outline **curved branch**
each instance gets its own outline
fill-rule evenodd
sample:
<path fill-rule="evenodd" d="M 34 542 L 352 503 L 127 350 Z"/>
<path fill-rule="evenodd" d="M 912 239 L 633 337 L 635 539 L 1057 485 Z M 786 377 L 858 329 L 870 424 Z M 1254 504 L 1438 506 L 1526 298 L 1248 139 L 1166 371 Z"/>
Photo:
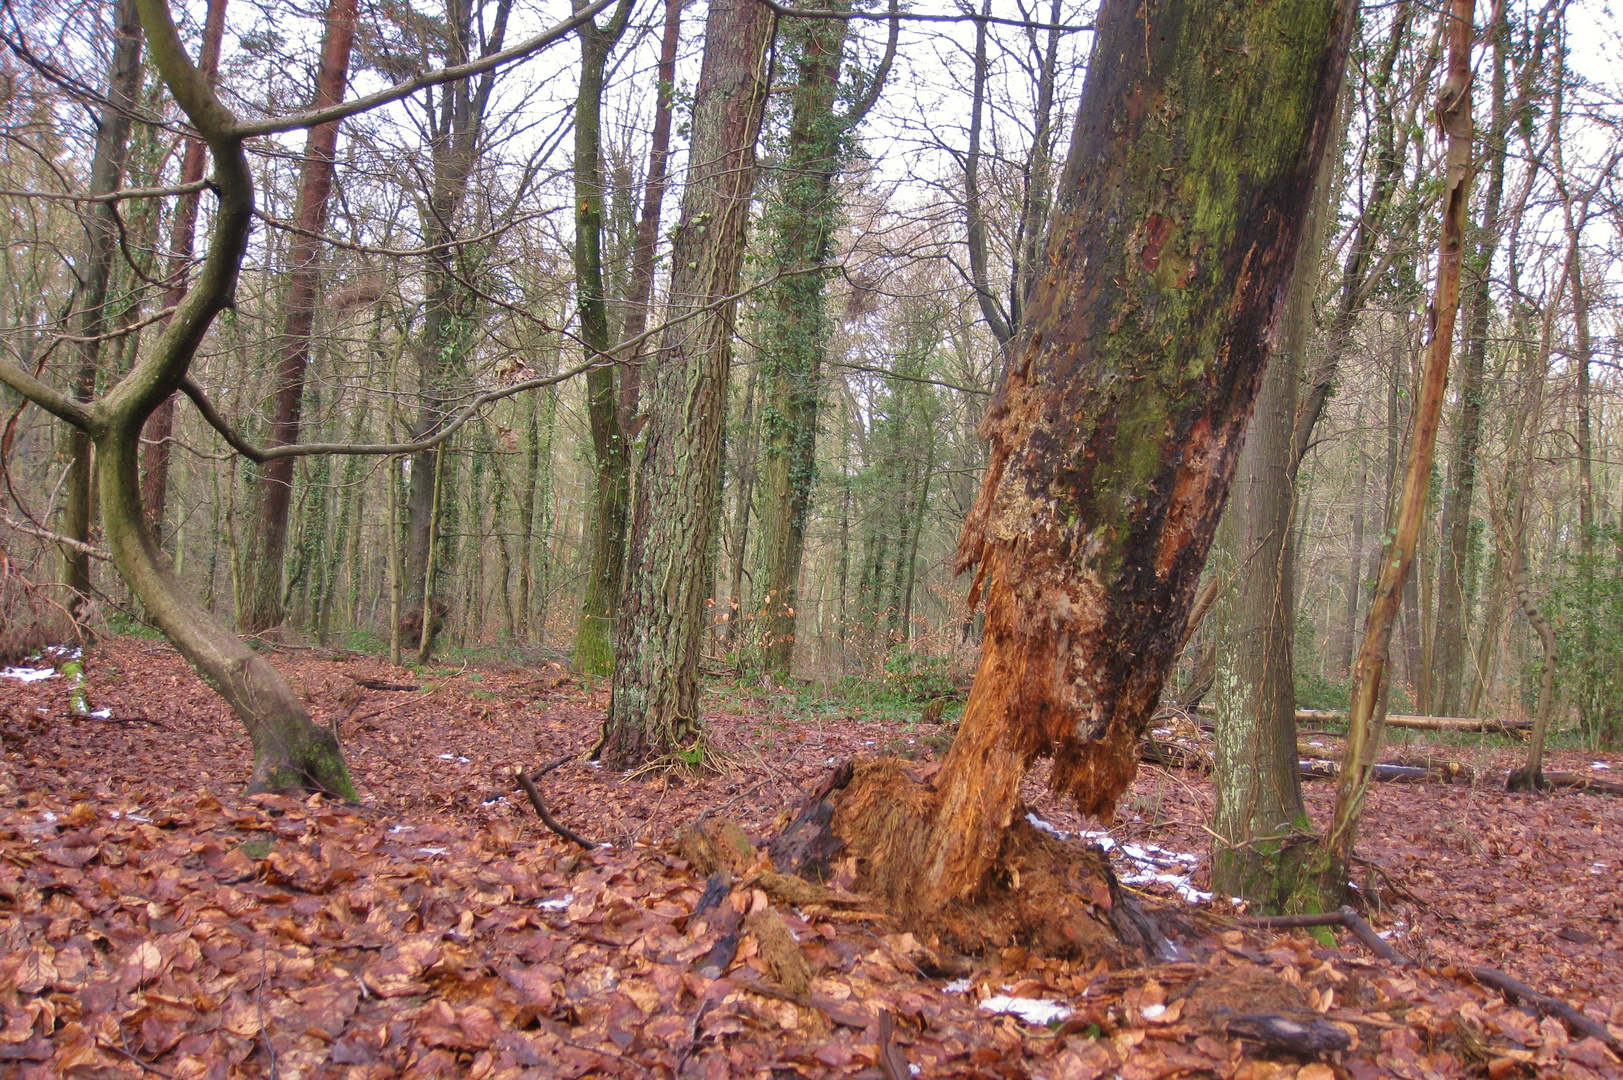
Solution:
<path fill-rule="evenodd" d="M 987 13 L 931 14 L 852 11 L 835 11 L 824 9 L 811 9 L 779 4 L 772 0 L 757 0 L 781 18 L 796 18 L 813 20 L 882 21 L 898 18 L 912 22 L 954 23 L 973 22 L 982 25 L 1000 25 L 1035 30 L 1052 30 L 1064 33 L 1091 32 L 1096 28 L 1093 24 L 1060 24 L 993 16 Z"/>
<path fill-rule="evenodd" d="M 0 197 L 32 198 L 80 203 L 115 203 L 128 200 L 174 196 L 199 193 L 213 186 L 212 181 L 206 178 L 195 182 L 161 187 L 123 189 L 96 196 L 75 194 L 70 192 L 46 192 L 15 190 L 0 190 Z"/>
<path fill-rule="evenodd" d="M 99 428 L 101 419 L 93 407 L 70 399 L 23 369 L 7 361 L 0 361 L 0 380 L 34 404 L 81 430 L 92 433 Z"/>
<path fill-rule="evenodd" d="M 856 128 L 877 101 L 887 79 L 895 56 L 899 34 L 900 16 L 897 0 L 890 0 L 887 15 L 889 19 L 889 28 L 886 49 L 874 73 L 873 78 L 866 94 L 854 105 L 843 120 L 848 129 Z"/>
<path fill-rule="evenodd" d="M 569 35 L 582 25 L 592 20 L 617 0 L 597 0 L 548 30 L 517 45 L 470 62 L 418 75 L 378 92 L 332 106 L 275 118 L 239 123 L 234 127 L 234 134 L 240 138 L 288 132 L 335 121 L 400 100 L 428 87 L 461 80 L 490 71 L 507 63 L 523 59 Z"/>

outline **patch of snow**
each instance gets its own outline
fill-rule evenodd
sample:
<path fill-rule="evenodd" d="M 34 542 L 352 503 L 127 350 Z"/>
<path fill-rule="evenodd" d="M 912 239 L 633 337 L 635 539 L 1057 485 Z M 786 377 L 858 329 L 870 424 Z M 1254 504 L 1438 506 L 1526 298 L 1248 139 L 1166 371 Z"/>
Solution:
<path fill-rule="evenodd" d="M 1598 761 L 1591 763 L 1590 769 L 1594 770 L 1609 770 L 1610 766 L 1606 763 Z"/>
<path fill-rule="evenodd" d="M 1596 875 L 1604 874 L 1608 867 L 1608 864 L 1604 862 L 1594 862 L 1589 873 Z"/>
<path fill-rule="evenodd" d="M 138 812 L 133 811 L 125 812 L 126 811 L 112 810 L 109 815 L 115 820 L 124 820 L 136 823 L 150 823 L 153 819 Z"/>
<path fill-rule="evenodd" d="M 1195 855 L 1171 851 L 1154 844 L 1138 843 L 1120 844 L 1105 831 L 1089 830 L 1080 834 L 1081 838 L 1094 841 L 1107 853 L 1118 849 L 1135 870 L 1122 876 L 1120 880 L 1126 884 L 1161 883 L 1171 885 L 1184 900 L 1193 903 L 1204 903 L 1212 901 L 1213 893 L 1193 888 L 1189 883 L 1190 874 L 1200 859 Z M 1027 821 L 1038 829 L 1063 840 L 1073 838 L 1068 834 L 1032 813 L 1028 813 Z"/>
<path fill-rule="evenodd" d="M 448 849 L 443 847 L 422 847 L 417 849 L 417 854 L 428 856 L 439 856 L 447 854 Z"/>
<path fill-rule="evenodd" d="M 41 817 L 42 821 L 49 823 L 53 823 L 58 820 L 58 816 L 52 811 L 47 810 L 42 812 Z"/>
<path fill-rule="evenodd" d="M 536 906 L 542 910 L 561 911 L 567 909 L 576 898 L 572 892 L 560 898 L 539 901 Z"/>
<path fill-rule="evenodd" d="M 967 993 L 973 988 L 973 984 L 971 980 L 967 978 L 958 978 L 948 983 L 943 987 L 943 991 L 949 993 Z"/>
<path fill-rule="evenodd" d="M 102 719 L 110 719 L 112 716 L 112 710 L 107 708 L 91 711 L 87 715 L 93 718 Z"/>
<path fill-rule="evenodd" d="M 991 1013 L 1013 1015 L 1033 1026 L 1045 1026 L 1069 1018 L 1074 1011 L 1061 1002 L 1038 999 L 1015 998 L 1006 996 L 996 996 L 980 1001 L 980 1009 Z"/>
<path fill-rule="evenodd" d="M 1142 1015 L 1147 1020 L 1156 1020 L 1167 1012 L 1165 1004 L 1152 1004 L 1142 1008 Z"/>
<path fill-rule="evenodd" d="M 415 830 L 415 826 L 404 824 L 398 824 L 390 827 L 389 833 L 396 834 Z"/>
<path fill-rule="evenodd" d="M 57 673 L 55 668 L 8 667 L 0 670 L 0 677 L 12 679 L 26 683 L 34 682 L 56 677 Z"/>
<path fill-rule="evenodd" d="M 446 753 L 435 756 L 440 760 L 451 761 L 463 764 L 469 763 L 470 759 L 467 757 Z"/>

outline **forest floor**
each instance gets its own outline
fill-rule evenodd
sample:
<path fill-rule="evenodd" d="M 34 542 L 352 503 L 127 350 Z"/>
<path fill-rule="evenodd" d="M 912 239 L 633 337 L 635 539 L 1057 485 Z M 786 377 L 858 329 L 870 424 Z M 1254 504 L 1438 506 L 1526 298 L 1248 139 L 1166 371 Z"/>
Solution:
<path fill-rule="evenodd" d="M 1476 783 L 1379 785 L 1364 821 L 1367 916 L 1418 969 L 1380 963 L 1355 941 L 1237 929 L 1227 902 L 1204 897 L 1211 784 L 1200 772 L 1146 767 L 1112 825 L 1082 820 L 1031 780 L 1026 801 L 1049 824 L 1108 845 L 1118 874 L 1166 924 L 1182 926 L 1193 961 L 1111 971 L 1034 958 L 1017 948 L 977 961 L 964 979 L 930 978 L 931 952 L 858 902 L 797 908 L 749 888 L 722 903 L 779 913 L 815 977 L 804 992 L 786 991 L 752 931 L 718 979 L 697 972 L 725 925 L 692 915 L 705 885 L 671 845 L 673 830 L 704 812 L 736 822 L 758 842 L 831 767 L 857 755 L 926 754 L 946 740 L 901 709 L 878 713 L 796 693 L 717 684 L 706 699 L 710 736 L 731 764 L 722 774 L 623 778 L 580 761 L 602 721 L 605 694 L 562 673 L 464 668 L 407 674 L 374 658 L 292 649 L 273 659 L 300 686 L 317 721 L 336 725 L 365 806 L 242 794 L 250 747 L 233 717 L 166 644 L 122 637 L 87 650 L 82 691 L 102 717 L 72 715 L 72 678 L 0 679 L 0 1077 L 85 1077 L 693 1076 L 1154 1078 L 1187 1075 L 1263 1080 L 1281 1077 L 1623 1076 L 1614 1051 L 1473 982 L 1466 968 L 1491 965 L 1567 1002 L 1623 1040 L 1623 800 L 1576 793 L 1509 794 L 1502 784 L 1517 749 L 1492 738 L 1408 745 L 1473 767 Z M 1352 1046 L 1317 1059 L 1272 1052 L 1226 1033 L 1223 1017 L 1263 1006 L 1344 1030 Z M 565 758 L 539 785 L 556 817 L 604 847 L 583 852 L 542 827 L 510 777 Z M 1551 767 L 1623 779 L 1623 757 L 1556 750 Z M 1315 820 L 1328 813 L 1329 781 L 1305 783 Z M 356 679 L 416 685 L 415 691 L 362 689 Z"/>

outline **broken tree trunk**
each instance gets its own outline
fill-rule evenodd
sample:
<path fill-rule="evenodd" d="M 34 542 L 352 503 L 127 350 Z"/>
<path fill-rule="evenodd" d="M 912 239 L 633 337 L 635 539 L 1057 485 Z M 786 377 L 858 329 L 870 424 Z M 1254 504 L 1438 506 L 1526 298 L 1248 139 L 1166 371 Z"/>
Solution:
<path fill-rule="evenodd" d="M 1338 0 L 1198 0 L 1150 5 L 1139 0 L 1110 0 L 1103 5 L 1046 257 L 982 430 L 991 442 L 990 467 L 960 542 L 959 567 L 977 566 L 972 596 L 986 603 L 984 654 L 959 734 L 933 786 L 919 785 L 891 762 L 862 766 L 834 800 L 831 828 L 857 855 L 867 889 L 885 898 L 903 920 L 934 924 L 963 947 L 991 946 L 968 915 L 1006 901 L 1030 912 L 1039 876 L 1057 865 L 1018 815 L 1018 784 L 1039 755 L 1054 758 L 1053 787 L 1073 795 L 1083 812 L 1107 814 L 1134 776 L 1139 742 L 1174 661 L 1287 292 L 1321 155 L 1330 141 L 1353 7 Z M 1049 920 L 1066 918 L 1115 909 L 1098 869 L 1074 863 Z M 1034 941 L 1081 953 L 1098 944 L 1075 923 L 1077 941 L 1066 946 L 1066 929 L 1030 928 Z"/>

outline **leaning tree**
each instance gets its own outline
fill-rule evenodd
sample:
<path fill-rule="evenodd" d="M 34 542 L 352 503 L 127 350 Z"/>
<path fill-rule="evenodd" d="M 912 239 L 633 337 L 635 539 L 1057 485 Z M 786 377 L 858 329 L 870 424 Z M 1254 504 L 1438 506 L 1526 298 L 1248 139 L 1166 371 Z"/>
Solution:
<path fill-rule="evenodd" d="M 859 762 L 777 845 L 790 864 L 826 856 L 834 841 L 858 856 L 864 883 L 903 916 L 970 947 L 1017 939 L 1067 952 L 1099 949 L 1112 901 L 1102 870 L 1069 865 L 1022 819 L 1018 787 L 1037 758 L 1052 758 L 1051 785 L 1088 813 L 1107 815 L 1134 776 L 1138 744 L 1172 665 L 1289 289 L 1319 162 L 1333 138 L 1335 110 L 1356 5 L 1340 0 L 1105 0 L 1045 254 L 982 430 L 992 452 L 980 494 L 960 538 L 959 569 L 975 568 L 971 593 L 986 611 L 983 654 L 958 736 L 936 775 L 908 774 L 898 761 Z"/>
<path fill-rule="evenodd" d="M 178 389 L 187 393 L 240 452 L 261 463 L 285 456 L 338 452 L 397 455 L 431 448 L 463 425 L 476 409 L 491 400 L 580 373 L 527 381 L 476 397 L 438 430 L 414 444 L 351 447 L 307 444 L 256 450 L 231 433 L 187 375 L 192 359 L 216 316 L 232 304 L 254 212 L 254 186 L 245 148 L 248 139 L 323 125 L 397 101 L 423 88 L 475 75 L 533 54 L 600 13 L 612 0 L 598 0 L 542 34 L 473 62 L 419 75 L 376 93 L 290 116 L 258 120 L 240 120 L 216 96 L 210 79 L 188 57 L 165 0 L 137 0 L 151 62 L 216 163 L 208 188 L 218 196 L 206 255 L 161 334 L 126 373 L 97 397 L 81 401 L 13 363 L 0 360 L 0 381 L 91 439 L 107 545 L 120 575 L 170 641 L 242 719 L 255 751 L 248 791 L 318 790 L 353 798 L 355 790 L 334 735 L 313 723 L 300 697 L 275 668 L 227 629 L 178 581 L 143 512 L 139 475 L 140 436 L 147 418 Z M 98 195 L 98 202 L 188 193 L 201 184 L 171 189 L 116 191 Z"/>

